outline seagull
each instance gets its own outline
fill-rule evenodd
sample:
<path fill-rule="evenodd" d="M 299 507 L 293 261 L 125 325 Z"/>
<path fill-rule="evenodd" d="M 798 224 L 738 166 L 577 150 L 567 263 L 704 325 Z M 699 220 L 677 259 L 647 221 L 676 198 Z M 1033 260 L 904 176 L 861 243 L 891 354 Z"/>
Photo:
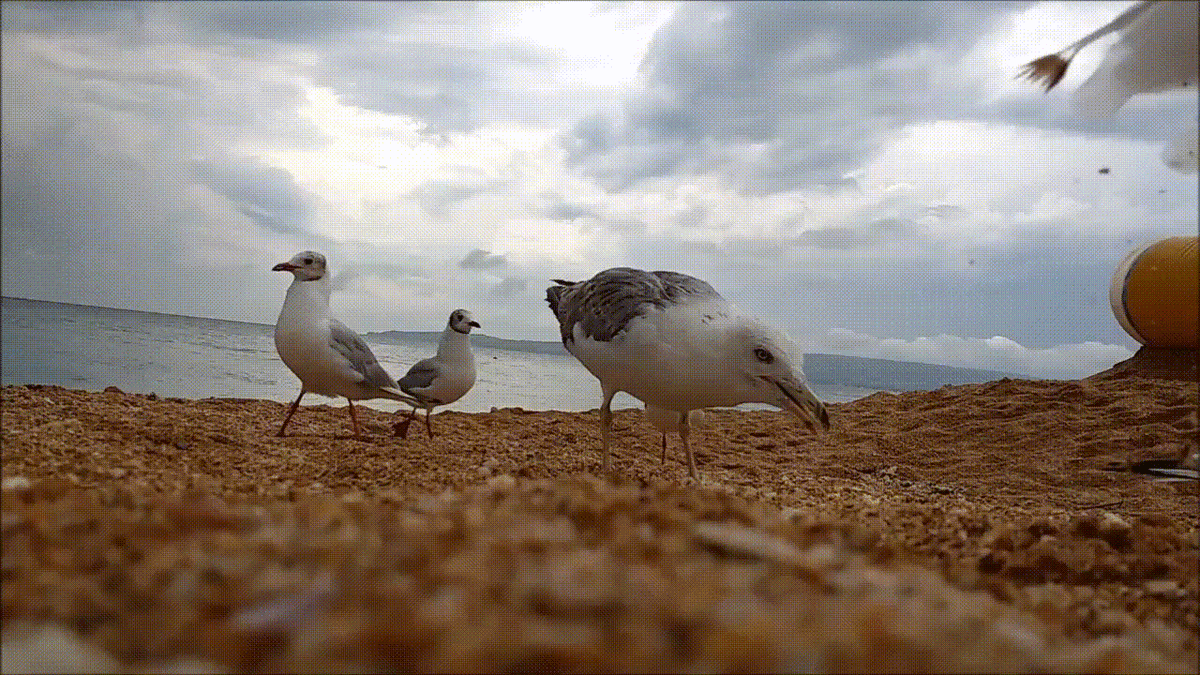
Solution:
<path fill-rule="evenodd" d="M 417 362 L 398 383 L 400 390 L 409 397 L 408 401 L 414 409 L 405 421 L 396 423 L 393 430 L 396 436 L 406 437 L 408 428 L 420 407 L 426 409 L 425 422 L 429 438 L 433 437 L 429 415 L 435 406 L 448 404 L 458 400 L 472 388 L 476 379 L 475 359 L 470 345 L 469 335 L 472 327 L 480 327 L 470 312 L 464 309 L 456 309 L 451 314 L 440 339 L 437 352 L 434 357 Z"/>
<path fill-rule="evenodd" d="M 662 444 L 662 453 L 659 464 L 665 463 L 667 444 L 667 435 L 674 432 L 680 436 L 689 464 L 689 471 L 695 473 L 694 461 L 688 441 L 690 428 L 697 426 L 703 422 L 704 415 L 702 410 L 698 409 L 685 413 L 670 410 L 647 404 L 644 413 L 646 420 L 661 432 Z"/>
<path fill-rule="evenodd" d="M 1110 33 L 1120 32 L 1120 39 L 1110 46 L 1098 68 L 1074 93 L 1073 104 L 1078 109 L 1100 115 L 1112 115 L 1133 95 L 1197 86 L 1200 58 L 1197 35 L 1200 12 L 1200 4 L 1194 0 L 1169 2 L 1150 0 L 1134 4 L 1108 23 L 1056 53 L 1040 57 L 1023 66 L 1017 75 L 1036 83 L 1043 83 L 1046 91 L 1052 89 L 1063 77 L 1072 60 L 1083 47 Z M 1195 172 L 1197 168 L 1197 127 L 1194 122 L 1168 144 L 1161 154 L 1165 163 L 1182 172 Z"/>
<path fill-rule="evenodd" d="M 563 344 L 599 381 L 602 389 L 601 421 L 604 474 L 608 474 L 612 398 L 621 390 L 652 406 L 683 413 L 702 408 L 762 402 L 791 411 L 813 430 L 819 425 L 828 430 L 829 422 L 825 405 L 807 388 L 798 357 L 794 365 L 788 352 L 793 343 L 782 332 L 742 313 L 702 280 L 673 271 L 648 272 L 620 266 L 600 272 L 586 282 L 556 280 L 547 290 L 547 302 L 559 322 Z M 697 480 L 694 462 L 688 449 L 690 478 Z"/>
<path fill-rule="evenodd" d="M 313 251 L 301 251 L 288 261 L 275 265 L 271 270 L 291 272 L 294 277 L 275 327 L 274 337 L 278 355 L 302 383 L 300 394 L 292 404 L 277 435 L 281 437 L 304 395 L 309 392 L 331 397 L 347 398 L 355 437 L 362 439 L 352 400 L 387 398 L 407 402 L 411 399 L 398 389 L 394 380 L 379 364 L 371 350 L 359 335 L 331 316 L 329 307 L 330 289 L 325 256 Z"/>

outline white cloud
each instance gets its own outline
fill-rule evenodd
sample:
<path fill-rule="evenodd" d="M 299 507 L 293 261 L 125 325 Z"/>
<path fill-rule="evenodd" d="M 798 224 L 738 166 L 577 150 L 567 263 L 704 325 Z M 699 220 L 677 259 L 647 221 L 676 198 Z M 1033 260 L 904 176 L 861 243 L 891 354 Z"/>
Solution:
<path fill-rule="evenodd" d="M 828 331 L 826 347 L 838 353 L 855 356 L 990 370 L 1050 379 L 1079 379 L 1107 369 L 1133 355 L 1126 347 L 1091 341 L 1077 344 L 1065 344 L 1045 349 L 1030 349 L 1002 336 L 986 338 L 966 338 L 945 334 L 908 340 L 875 337 L 840 328 Z"/>
<path fill-rule="evenodd" d="M 1017 66 L 1121 11 L 1125 3 L 939 4 L 774 3 L 680 4 L 333 3 L 298 9 L 266 3 L 152 3 L 139 13 L 123 5 L 6 5 L 3 44 L 4 289 L 17 295 L 271 322 L 286 284 L 268 268 L 304 248 L 323 250 L 341 281 L 333 303 L 344 320 L 360 330 L 437 329 L 455 306 L 474 309 L 491 335 L 550 340 L 557 335 L 543 298 L 550 278 L 583 278 L 616 264 L 682 271 L 706 278 L 727 297 L 795 334 L 807 351 L 833 351 L 837 325 L 866 340 L 909 345 L 928 335 L 1005 336 L 1018 346 L 933 339 L 932 354 L 958 353 L 960 360 L 1004 358 L 1046 370 L 1128 341 L 1106 307 L 1107 277 L 1125 252 L 1151 238 L 1196 231 L 1197 184 L 1163 166 L 1156 154 L 1181 99 L 1134 100 L 1107 126 L 1072 119 L 1064 97 L 1012 79 Z M 504 257 L 503 269 L 460 266 L 473 250 Z M 1103 45 L 1081 52 L 1064 85 L 1088 73 Z"/>

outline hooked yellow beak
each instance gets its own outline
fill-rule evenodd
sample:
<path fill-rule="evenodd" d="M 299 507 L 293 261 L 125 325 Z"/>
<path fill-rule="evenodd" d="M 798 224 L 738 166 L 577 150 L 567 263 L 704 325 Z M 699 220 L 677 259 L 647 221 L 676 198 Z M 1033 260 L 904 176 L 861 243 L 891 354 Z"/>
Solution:
<path fill-rule="evenodd" d="M 781 390 L 785 398 L 783 407 L 794 414 L 804 423 L 806 427 L 815 432 L 826 431 L 831 427 L 826 407 L 804 384 L 794 384 L 775 381 L 776 386 Z"/>

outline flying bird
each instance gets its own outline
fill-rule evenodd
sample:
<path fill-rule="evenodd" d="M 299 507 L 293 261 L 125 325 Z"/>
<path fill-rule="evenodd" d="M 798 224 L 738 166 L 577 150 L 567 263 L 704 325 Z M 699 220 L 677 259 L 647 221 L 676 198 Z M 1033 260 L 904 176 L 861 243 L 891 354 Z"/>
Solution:
<path fill-rule="evenodd" d="M 679 434 L 684 449 L 691 475 L 695 473 L 694 458 L 689 446 L 689 433 L 691 428 L 699 426 L 703 422 L 704 414 L 700 409 L 693 410 L 686 413 L 674 411 L 647 404 L 644 411 L 645 419 L 661 433 L 662 449 L 660 464 L 665 462 L 668 434 Z"/>
<path fill-rule="evenodd" d="M 1194 0 L 1180 1 L 1163 1 L 1151 0 L 1137 3 L 1106 24 L 1056 53 L 1040 57 L 1022 67 L 1017 76 L 1044 85 L 1047 92 L 1063 78 L 1072 60 L 1082 48 L 1101 37 L 1114 32 L 1120 32 L 1120 39 L 1109 48 L 1100 66 L 1074 93 L 1074 104 L 1077 109 L 1100 115 L 1112 115 L 1133 95 L 1197 86 L 1200 55 L 1197 36 L 1200 19 L 1200 4 Z M 1197 127 L 1195 119 L 1163 150 L 1162 157 L 1165 163 L 1181 172 L 1197 171 Z"/>
<path fill-rule="evenodd" d="M 274 339 L 279 356 L 302 383 L 300 394 L 292 404 L 277 435 L 281 437 L 304 395 L 309 392 L 331 397 L 346 397 L 356 439 L 363 439 L 354 410 L 353 401 L 375 398 L 388 398 L 401 401 L 410 400 L 398 389 L 394 380 L 379 364 L 371 350 L 359 335 L 331 316 L 329 307 L 330 287 L 325 256 L 313 251 L 301 251 L 288 261 L 275 265 L 271 270 L 292 272 L 293 278 L 275 327 Z"/>
<path fill-rule="evenodd" d="M 830 427 L 826 407 L 806 386 L 798 357 L 794 364 L 789 353 L 792 343 L 782 332 L 748 316 L 717 293 L 707 282 L 681 273 L 665 271 L 649 272 L 620 266 L 601 272 L 585 282 L 556 281 L 547 290 L 547 302 L 559 322 L 563 344 L 600 382 L 603 398 L 601 409 L 603 473 L 608 475 L 612 398 L 621 390 L 650 405 L 682 413 L 703 408 L 759 402 L 786 409 L 798 416 L 811 429 Z M 688 475 L 697 478 L 693 460 Z"/>
<path fill-rule="evenodd" d="M 434 407 L 455 402 L 467 393 L 474 385 L 476 378 L 475 360 L 470 344 L 469 336 L 471 329 L 481 326 L 468 310 L 456 309 L 451 314 L 441 335 L 436 356 L 417 362 L 397 384 L 413 407 L 412 413 L 403 421 L 396 423 L 394 430 L 396 436 L 406 437 L 409 426 L 420 408 L 426 409 L 425 422 L 429 438 L 433 436 L 429 415 Z"/>

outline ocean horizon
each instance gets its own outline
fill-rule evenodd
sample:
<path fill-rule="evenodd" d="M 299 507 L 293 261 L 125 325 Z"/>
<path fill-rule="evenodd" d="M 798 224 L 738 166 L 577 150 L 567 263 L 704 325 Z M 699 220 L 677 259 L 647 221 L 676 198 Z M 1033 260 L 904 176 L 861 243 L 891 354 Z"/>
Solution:
<path fill-rule="evenodd" d="M 210 398 L 252 398 L 291 402 L 299 392 L 300 383 L 277 356 L 273 339 L 273 325 L 8 297 L 2 297 L 2 380 L 4 385 L 41 384 L 96 391 L 114 386 L 126 392 L 192 399 Z M 555 354 L 550 342 L 505 340 L 481 334 L 472 337 L 478 372 L 477 384 L 462 400 L 437 409 L 480 413 L 503 407 L 580 412 L 598 408 L 602 399 L 599 384 L 564 348 Z M 415 332 L 361 333 L 385 369 L 395 377 L 401 377 L 413 363 L 433 354 L 439 332 Z M 817 396 L 830 403 L 851 401 L 879 390 L 871 388 L 811 382 Z M 381 398 L 362 403 L 389 412 L 408 406 Z M 641 402 L 623 393 L 614 398 L 613 409 L 641 407 Z M 345 400 L 309 394 L 303 404 L 345 405 Z M 506 348 L 479 345 L 494 340 Z M 747 404 L 746 408 L 770 407 Z"/>

